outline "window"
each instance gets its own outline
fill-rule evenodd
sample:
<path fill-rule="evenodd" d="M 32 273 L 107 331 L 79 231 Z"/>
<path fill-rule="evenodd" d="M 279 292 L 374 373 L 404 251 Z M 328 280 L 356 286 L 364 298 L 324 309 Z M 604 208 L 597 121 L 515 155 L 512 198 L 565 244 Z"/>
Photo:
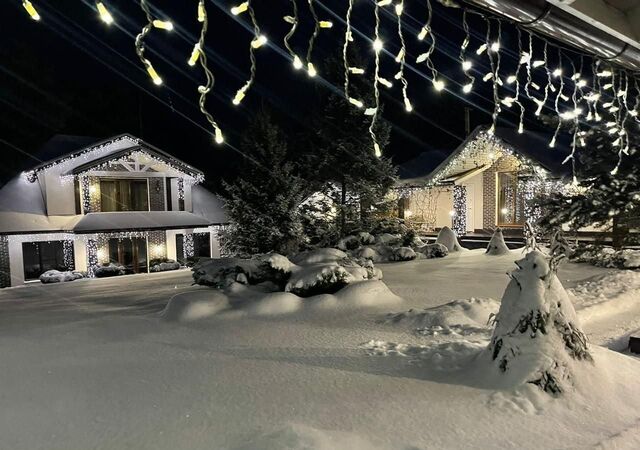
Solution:
<path fill-rule="evenodd" d="M 520 194 L 517 188 L 518 184 L 517 172 L 498 172 L 497 175 L 497 225 L 504 226 L 515 226 L 524 224 L 522 209 L 522 203 L 519 198 Z"/>
<path fill-rule="evenodd" d="M 31 280 L 38 279 L 40 275 L 48 270 L 57 270 L 64 271 L 74 269 L 71 267 L 67 267 L 64 262 L 64 246 L 63 241 L 52 241 L 50 242 L 26 242 L 22 244 L 24 272 L 25 280 Z"/>
<path fill-rule="evenodd" d="M 100 179 L 101 208 L 101 212 L 127 211 L 149 211 L 148 190 L 148 184 L 147 179 Z"/>
<path fill-rule="evenodd" d="M 194 256 L 199 257 L 211 257 L 210 237 L 210 233 L 193 233 L 194 241 Z"/>

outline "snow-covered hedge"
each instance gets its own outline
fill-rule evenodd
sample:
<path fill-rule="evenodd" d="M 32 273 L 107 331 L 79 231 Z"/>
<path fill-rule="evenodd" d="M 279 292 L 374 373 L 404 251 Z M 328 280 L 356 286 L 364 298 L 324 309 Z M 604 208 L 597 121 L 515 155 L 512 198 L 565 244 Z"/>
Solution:
<path fill-rule="evenodd" d="M 323 293 L 334 293 L 348 284 L 365 280 L 382 279 L 381 271 L 375 268 L 371 260 L 352 258 L 338 249 L 319 249 L 302 253 L 293 257 L 294 263 L 284 256 L 274 253 L 256 256 L 250 259 L 233 258 L 211 259 L 203 259 L 193 267 L 194 283 L 219 288 L 225 288 L 235 283 L 253 285 L 269 282 L 279 290 L 289 292 L 302 297 L 306 297 Z"/>
<path fill-rule="evenodd" d="M 40 275 L 39 280 L 43 283 L 57 283 L 62 282 L 73 281 L 79 279 L 84 278 L 84 276 L 81 272 L 73 271 L 67 271 L 49 270 Z"/>
<path fill-rule="evenodd" d="M 599 267 L 626 269 L 636 269 L 640 268 L 640 250 L 633 249 L 615 250 L 610 247 L 600 247 L 592 245 L 580 246 L 575 250 L 570 259 L 575 262 L 586 262 Z"/>
<path fill-rule="evenodd" d="M 94 271 L 95 276 L 99 278 L 123 275 L 126 273 L 125 267 L 117 264 L 112 263 L 108 263 L 95 268 Z"/>
<path fill-rule="evenodd" d="M 169 259 L 161 260 L 150 261 L 150 272 L 160 272 L 180 269 L 181 265 L 177 262 Z"/>

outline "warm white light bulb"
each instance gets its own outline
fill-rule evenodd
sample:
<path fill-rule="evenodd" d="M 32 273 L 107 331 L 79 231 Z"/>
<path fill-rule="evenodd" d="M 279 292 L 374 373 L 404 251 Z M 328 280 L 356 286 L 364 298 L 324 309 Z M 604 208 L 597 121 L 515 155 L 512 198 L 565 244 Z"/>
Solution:
<path fill-rule="evenodd" d="M 190 66 L 194 66 L 199 58 L 200 54 L 200 44 L 196 43 L 193 49 L 190 57 L 188 61 L 188 65 Z"/>
<path fill-rule="evenodd" d="M 466 71 L 470 70 L 472 66 L 472 62 L 467 60 L 466 60 L 462 62 L 462 67 L 464 71 Z"/>
<path fill-rule="evenodd" d="M 496 41 L 492 43 L 490 47 L 490 50 L 494 52 L 498 52 L 500 49 L 500 43 L 497 41 Z"/>
<path fill-rule="evenodd" d="M 157 19 L 152 21 L 152 23 L 154 27 L 168 31 L 172 31 L 174 27 L 172 22 L 170 21 L 165 21 Z"/>
<path fill-rule="evenodd" d="M 378 143 L 376 143 L 378 142 L 374 143 L 374 152 L 375 156 L 379 158 L 382 156 L 382 152 L 380 147 Z"/>
<path fill-rule="evenodd" d="M 365 73 L 365 70 L 361 68 L 355 67 L 349 67 L 349 72 L 353 74 L 360 75 Z"/>
<path fill-rule="evenodd" d="M 104 2 L 97 2 L 96 5 L 99 15 L 99 16 L 102 21 L 108 25 L 113 24 L 114 20 L 112 16 L 107 9 L 103 3 Z"/>
<path fill-rule="evenodd" d="M 215 141 L 217 144 L 221 144 L 224 142 L 224 138 L 220 128 L 215 127 Z"/>
<path fill-rule="evenodd" d="M 314 77 L 317 75 L 317 71 L 316 71 L 315 67 L 312 62 L 309 62 L 307 66 L 307 70 L 308 76 L 313 78 Z"/>
<path fill-rule="evenodd" d="M 378 38 L 376 38 L 373 43 L 373 47 L 376 52 L 380 52 L 383 48 L 383 42 Z"/>
<path fill-rule="evenodd" d="M 359 108 L 363 108 L 363 102 L 357 99 L 350 97 L 349 96 L 348 100 L 351 104 Z"/>
<path fill-rule="evenodd" d="M 445 86 L 445 85 L 444 81 L 438 79 L 434 79 L 436 80 L 433 80 L 433 85 L 436 91 L 440 91 L 444 90 Z"/>
<path fill-rule="evenodd" d="M 473 84 L 471 81 L 463 86 L 463 92 L 466 93 L 470 93 L 472 90 Z"/>
<path fill-rule="evenodd" d="M 333 23 L 330 21 L 325 20 L 323 21 L 319 21 L 319 27 L 322 28 L 328 29 L 333 27 Z"/>
<path fill-rule="evenodd" d="M 423 27 L 420 31 L 417 37 L 419 38 L 417 39 L 421 41 L 423 40 L 427 37 L 428 31 L 429 30 L 425 27 Z"/>
<path fill-rule="evenodd" d="M 479 55 L 481 55 L 487 49 L 487 45 L 488 44 L 484 43 L 476 50 L 476 54 Z"/>
<path fill-rule="evenodd" d="M 267 43 L 268 39 L 265 35 L 260 35 L 252 40 L 251 42 L 251 46 L 255 49 L 262 47 L 263 45 Z"/>
<path fill-rule="evenodd" d="M 249 2 L 244 2 L 240 4 L 231 8 L 231 13 L 234 15 L 238 15 L 248 10 L 249 4 Z"/>
<path fill-rule="evenodd" d="M 41 17 L 31 2 L 31 1 L 27 0 L 23 0 L 22 4 L 25 9 L 33 20 L 38 21 L 39 21 Z"/>
<path fill-rule="evenodd" d="M 407 112 L 411 112 L 413 111 L 413 107 L 409 99 L 405 97 L 404 100 L 405 105 L 405 109 Z"/>
<path fill-rule="evenodd" d="M 160 77 L 151 64 L 147 59 L 146 64 L 147 71 L 155 85 L 161 85 L 163 82 L 162 78 Z"/>
<path fill-rule="evenodd" d="M 397 16 L 398 16 L 402 15 L 403 11 L 403 4 L 401 3 L 399 3 L 395 5 L 395 12 Z"/>
<path fill-rule="evenodd" d="M 537 68 L 544 65 L 545 63 L 545 61 L 543 60 L 535 60 L 534 62 L 533 60 L 532 66 L 535 68 Z"/>
<path fill-rule="evenodd" d="M 558 68 L 556 68 L 552 73 L 552 74 L 554 77 L 558 77 L 562 75 L 562 69 Z"/>
<path fill-rule="evenodd" d="M 511 75 L 507 77 L 506 81 L 510 84 L 514 83 L 517 80 L 517 76 L 515 75 Z"/>
<path fill-rule="evenodd" d="M 303 68 L 303 64 L 299 56 L 295 55 L 293 61 L 293 65 L 294 69 L 299 70 Z"/>

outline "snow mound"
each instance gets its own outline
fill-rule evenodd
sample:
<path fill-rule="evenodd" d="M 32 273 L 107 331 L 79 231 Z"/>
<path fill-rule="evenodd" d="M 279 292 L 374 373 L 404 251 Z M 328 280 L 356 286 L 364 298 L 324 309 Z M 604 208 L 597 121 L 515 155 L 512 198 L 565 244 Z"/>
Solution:
<path fill-rule="evenodd" d="M 494 232 L 492 237 L 487 246 L 486 254 L 491 255 L 502 255 L 506 254 L 510 251 L 505 242 L 503 234 L 501 229 L 497 228 Z"/>
<path fill-rule="evenodd" d="M 349 285 L 334 295 L 339 305 L 353 307 L 374 307 L 401 304 L 404 300 L 396 295 L 389 289 L 385 283 L 379 280 L 371 280 L 352 284 Z"/>
<path fill-rule="evenodd" d="M 267 316 L 290 314 L 299 311 L 303 305 L 303 299 L 291 293 L 285 292 L 276 292 L 267 294 L 262 298 L 254 302 L 250 303 L 247 309 L 250 315 Z"/>
<path fill-rule="evenodd" d="M 110 264 L 105 264 L 94 268 L 94 275 L 99 278 L 107 277 L 125 275 L 126 271 L 125 267 L 114 263 L 108 263 Z"/>
<path fill-rule="evenodd" d="M 161 314 L 162 318 L 167 321 L 184 322 L 193 321 L 209 317 L 229 307 L 229 302 L 227 297 L 224 293 L 214 290 L 200 290 L 191 292 L 179 294 L 172 297 Z"/>
<path fill-rule="evenodd" d="M 382 257 L 378 251 L 374 247 L 370 246 L 365 246 L 360 248 L 353 252 L 353 255 L 358 258 L 367 259 L 376 262 L 382 261 Z"/>
<path fill-rule="evenodd" d="M 384 450 L 401 449 L 409 450 L 413 447 L 396 444 L 391 445 L 378 443 L 359 435 L 343 431 L 323 430 L 300 424 L 289 424 L 284 427 L 275 431 L 257 436 L 246 443 L 234 448 L 234 450 L 253 450 L 257 449 L 266 450 L 332 450 L 339 449 L 362 450 Z"/>
<path fill-rule="evenodd" d="M 449 227 L 445 226 L 440 231 L 437 237 L 436 242 L 438 244 L 442 244 L 447 248 L 449 252 L 456 252 L 466 250 L 460 244 L 455 234 Z"/>
<path fill-rule="evenodd" d="M 180 263 L 177 262 L 172 260 L 169 260 L 155 264 L 150 267 L 150 272 L 160 272 L 172 270 L 177 270 L 181 268 Z"/>
<path fill-rule="evenodd" d="M 334 262 L 349 257 L 346 253 L 341 250 L 332 248 L 324 248 L 320 249 L 312 250 L 300 253 L 292 258 L 292 262 L 298 265 L 305 265 Z"/>
<path fill-rule="evenodd" d="M 85 277 L 82 273 L 74 271 L 66 271 L 62 272 L 57 270 L 49 270 L 40 275 L 39 280 L 43 283 L 56 283 L 63 282 L 72 281 L 83 278 Z"/>
<path fill-rule="evenodd" d="M 443 335 L 450 335 L 467 336 L 479 333 L 491 333 L 492 329 L 489 323 L 490 318 L 498 311 L 500 303 L 496 299 L 486 298 L 472 298 L 453 301 L 437 307 L 420 310 L 411 309 L 405 312 L 388 314 L 381 322 L 388 324 L 393 324 L 416 328 L 417 333 L 430 336 Z"/>
<path fill-rule="evenodd" d="M 440 243 L 430 244 L 424 245 L 416 249 L 416 253 L 417 252 L 421 254 L 427 259 L 444 257 L 448 255 L 449 251 L 447 247 Z"/>
<path fill-rule="evenodd" d="M 402 240 L 402 236 L 399 234 L 382 233 L 382 234 L 376 236 L 375 239 L 376 244 L 387 245 L 399 245 Z"/>
<path fill-rule="evenodd" d="M 306 297 L 322 293 L 334 293 L 348 284 L 352 278 L 349 272 L 343 267 L 336 263 L 326 263 L 324 264 L 316 264 L 303 267 L 293 273 L 290 278 L 285 287 L 285 292 L 291 292 L 297 295 Z"/>
<path fill-rule="evenodd" d="M 437 371 L 458 371 L 468 366 L 484 350 L 486 343 L 482 341 L 478 342 L 466 341 L 467 340 L 427 345 L 414 345 L 388 342 L 377 340 L 372 340 L 361 345 L 365 352 L 371 356 L 398 356 L 410 358 L 411 364 L 416 365 Z"/>

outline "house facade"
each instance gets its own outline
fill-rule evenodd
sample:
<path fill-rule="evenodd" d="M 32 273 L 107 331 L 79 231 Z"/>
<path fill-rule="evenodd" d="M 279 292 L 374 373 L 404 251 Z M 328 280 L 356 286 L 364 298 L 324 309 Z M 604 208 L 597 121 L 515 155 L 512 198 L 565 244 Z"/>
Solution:
<path fill-rule="evenodd" d="M 548 148 L 549 138 L 536 133 L 526 132 L 521 134 L 509 129 L 498 128 L 492 133 L 488 133 L 488 127 L 477 127 L 456 150 L 435 165 L 425 164 L 425 155 L 404 164 L 400 169 L 400 180 L 395 190 L 398 202 L 398 215 L 427 231 L 435 231 L 445 226 L 451 227 L 458 234 L 489 232 L 497 227 L 519 229 L 528 221 L 535 223 L 540 212 L 530 202 L 534 196 L 551 190 L 564 188 L 569 169 L 561 163 L 570 153 L 560 145 L 553 149 Z"/>
<path fill-rule="evenodd" d="M 0 189 L 0 287 L 16 286 L 38 278 L 40 274 L 51 269 L 84 271 L 91 277 L 98 267 L 111 263 L 124 267 L 127 273 L 147 272 L 154 261 L 169 259 L 180 261 L 199 256 L 220 257 L 218 233 L 227 221 L 220 199 L 199 185 L 205 178 L 201 171 L 132 135 L 125 134 L 68 150 L 72 139 L 57 139 L 61 145 L 49 152 L 55 156 L 12 179 Z"/>

